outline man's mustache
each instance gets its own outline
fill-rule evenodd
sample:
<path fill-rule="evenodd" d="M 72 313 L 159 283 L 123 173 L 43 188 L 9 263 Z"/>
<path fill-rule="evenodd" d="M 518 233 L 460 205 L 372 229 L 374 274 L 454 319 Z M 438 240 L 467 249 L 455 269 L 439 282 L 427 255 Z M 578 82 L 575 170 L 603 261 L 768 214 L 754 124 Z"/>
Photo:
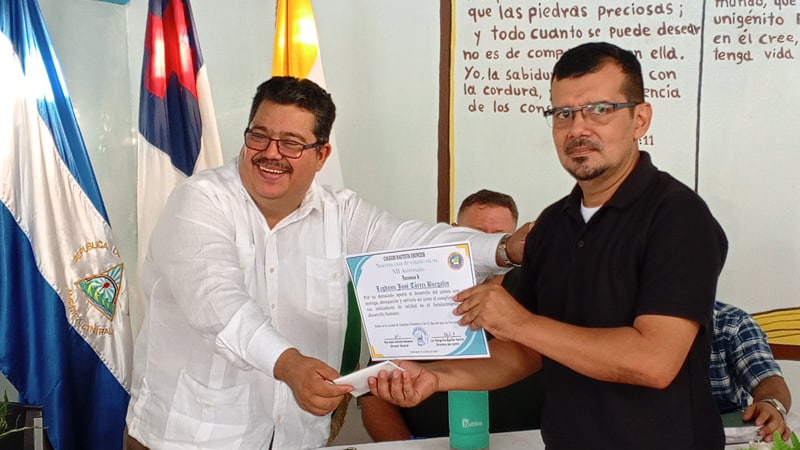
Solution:
<path fill-rule="evenodd" d="M 580 137 L 572 140 L 567 143 L 565 150 L 568 152 L 572 151 L 575 147 L 586 147 L 590 148 L 594 150 L 601 150 L 603 145 L 590 139 L 584 137 Z"/>
<path fill-rule="evenodd" d="M 277 160 L 272 160 L 262 154 L 254 156 L 251 160 L 252 164 L 260 166 L 267 168 L 273 168 L 279 170 L 288 172 L 292 172 L 292 167 L 287 163 L 283 161 Z"/>

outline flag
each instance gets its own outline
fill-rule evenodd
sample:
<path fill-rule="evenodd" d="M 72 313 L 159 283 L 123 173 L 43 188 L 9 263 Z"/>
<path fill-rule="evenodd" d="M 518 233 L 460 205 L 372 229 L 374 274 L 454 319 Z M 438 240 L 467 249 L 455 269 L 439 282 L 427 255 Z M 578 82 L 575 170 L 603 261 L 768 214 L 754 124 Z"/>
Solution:
<path fill-rule="evenodd" d="M 288 75 L 311 80 L 322 87 L 326 88 L 317 32 L 312 6 L 310 0 L 277 0 L 276 9 L 276 25 L 272 72 L 272 76 L 284 76 Z M 318 182 L 337 188 L 343 187 L 343 177 L 336 147 L 334 133 L 332 129 L 329 141 L 332 148 L 332 152 L 325 165 L 316 178 Z"/>
<path fill-rule="evenodd" d="M 221 165 L 223 160 L 211 93 L 189 0 L 149 0 L 140 92 L 139 119 L 137 198 L 138 230 L 138 254 L 139 268 L 145 256 L 150 235 L 172 189 L 181 181 L 200 170 Z M 132 312 L 134 328 L 138 331 L 146 305 L 142 295 Z"/>
<path fill-rule="evenodd" d="M 129 387 L 132 349 L 128 310 L 125 266 L 114 243 L 107 215 L 64 80 L 36 0 L 3 0 L 0 4 L 0 172 L 0 360 L 0 369 L 19 392 L 20 402 L 42 406 L 45 432 L 55 449 L 122 449 Z"/>

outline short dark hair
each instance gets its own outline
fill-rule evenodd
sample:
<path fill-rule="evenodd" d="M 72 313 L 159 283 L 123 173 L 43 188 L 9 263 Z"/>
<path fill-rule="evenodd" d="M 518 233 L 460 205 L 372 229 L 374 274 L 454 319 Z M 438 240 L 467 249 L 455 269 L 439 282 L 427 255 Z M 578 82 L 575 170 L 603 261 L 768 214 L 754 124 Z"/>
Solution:
<path fill-rule="evenodd" d="M 248 123 L 252 121 L 261 103 L 267 101 L 282 105 L 294 105 L 314 114 L 316 121 L 313 132 L 318 141 L 328 142 L 336 113 L 334 104 L 330 94 L 311 80 L 287 76 L 275 76 L 259 85 L 253 98 Z"/>
<path fill-rule="evenodd" d="M 609 43 L 603 42 L 593 42 L 583 44 L 568 50 L 561 56 L 554 66 L 551 79 L 553 81 L 568 78 L 579 77 L 597 71 L 604 65 L 610 62 L 620 67 L 626 78 L 621 90 L 629 102 L 644 102 L 644 87 L 641 66 L 634 53 Z"/>
<path fill-rule="evenodd" d="M 482 189 L 466 197 L 462 202 L 458 211 L 458 217 L 462 214 L 465 209 L 473 205 L 487 205 L 503 207 L 509 209 L 515 222 L 518 221 L 518 217 L 519 215 L 517 206 L 513 198 L 509 195 L 502 193 L 485 189 Z"/>

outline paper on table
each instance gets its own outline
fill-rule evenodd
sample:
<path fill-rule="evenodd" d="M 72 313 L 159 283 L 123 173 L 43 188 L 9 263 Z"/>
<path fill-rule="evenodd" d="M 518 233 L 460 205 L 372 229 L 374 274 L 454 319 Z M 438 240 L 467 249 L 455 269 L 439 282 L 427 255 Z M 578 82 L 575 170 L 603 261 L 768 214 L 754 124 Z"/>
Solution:
<path fill-rule="evenodd" d="M 476 284 L 470 249 L 468 242 L 460 242 L 407 249 L 346 256 L 346 260 L 354 285 L 372 359 L 377 361 L 392 359 L 432 359 L 489 357 L 488 343 L 483 329 L 472 330 L 457 323 L 459 317 L 452 313 L 457 305 L 451 298 L 458 292 Z"/>
<path fill-rule="evenodd" d="M 752 442 L 757 442 L 762 439 L 758 434 L 759 427 L 752 422 L 742 422 L 742 411 L 736 411 L 721 414 L 725 434 L 726 444 L 746 444 Z M 800 429 L 800 415 L 790 411 L 786 417 L 786 423 L 791 430 Z"/>
<path fill-rule="evenodd" d="M 721 418 L 723 424 L 726 444 L 745 444 L 754 441 L 758 441 L 762 439 L 758 434 L 759 427 L 752 421 L 748 422 L 744 422 L 742 418 L 743 411 L 739 410 L 721 414 Z"/>

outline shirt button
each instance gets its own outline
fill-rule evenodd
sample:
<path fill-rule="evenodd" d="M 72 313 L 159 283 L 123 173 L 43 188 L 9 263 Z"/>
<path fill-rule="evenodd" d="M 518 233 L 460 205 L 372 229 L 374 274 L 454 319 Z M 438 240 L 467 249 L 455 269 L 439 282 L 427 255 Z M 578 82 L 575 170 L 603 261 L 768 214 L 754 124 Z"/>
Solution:
<path fill-rule="evenodd" d="M 582 248 L 584 245 L 584 241 L 581 240 L 577 242 L 577 246 L 580 248 Z"/>
<path fill-rule="evenodd" d="M 275 268 L 273 267 L 272 266 L 269 270 L 270 273 L 274 273 L 275 272 Z"/>

